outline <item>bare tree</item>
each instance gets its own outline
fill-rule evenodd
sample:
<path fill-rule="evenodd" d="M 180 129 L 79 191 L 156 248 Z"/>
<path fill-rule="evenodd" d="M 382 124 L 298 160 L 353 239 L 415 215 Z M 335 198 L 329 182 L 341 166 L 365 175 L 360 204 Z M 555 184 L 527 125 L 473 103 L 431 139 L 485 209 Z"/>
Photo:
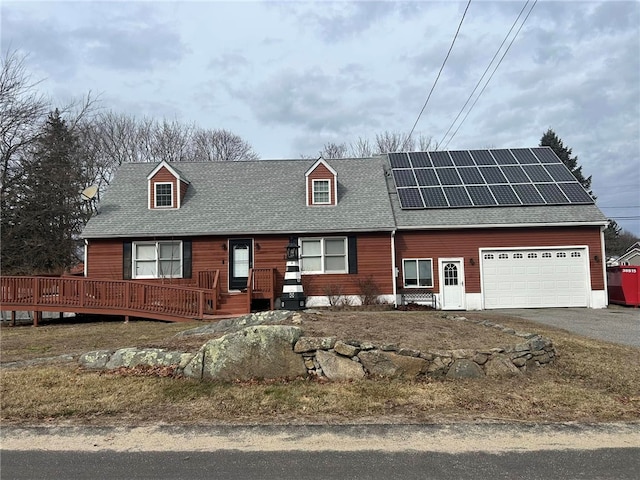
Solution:
<path fill-rule="evenodd" d="M 200 161 L 235 161 L 258 160 L 259 156 L 253 150 L 249 143 L 244 140 L 239 136 L 227 130 L 221 129 L 210 130 L 206 129 L 199 129 L 194 132 L 192 141 L 194 149 L 193 160 Z"/>
<path fill-rule="evenodd" d="M 320 150 L 319 154 L 322 158 L 329 159 L 344 158 L 348 156 L 348 148 L 346 143 L 339 144 L 331 142 L 325 143 L 322 150 Z"/>
<path fill-rule="evenodd" d="M 369 140 L 362 137 L 358 137 L 358 139 L 350 144 L 350 151 L 352 156 L 356 158 L 362 158 L 369 157 L 373 155 L 373 149 Z"/>
<path fill-rule="evenodd" d="M 404 151 L 414 151 L 415 142 L 413 138 L 409 138 L 408 135 L 395 132 L 384 131 L 384 132 L 377 134 L 375 138 L 376 143 L 377 153 L 384 153 Z"/>

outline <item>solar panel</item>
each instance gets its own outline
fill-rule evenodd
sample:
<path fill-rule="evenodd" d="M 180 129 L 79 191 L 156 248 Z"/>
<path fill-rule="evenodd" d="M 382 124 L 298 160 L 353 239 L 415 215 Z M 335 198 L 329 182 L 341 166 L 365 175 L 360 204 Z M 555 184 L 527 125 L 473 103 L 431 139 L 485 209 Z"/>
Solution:
<path fill-rule="evenodd" d="M 461 185 L 462 181 L 455 168 L 437 168 L 436 171 L 442 185 Z"/>
<path fill-rule="evenodd" d="M 457 170 L 464 184 L 468 185 L 479 184 L 484 184 L 486 183 L 484 179 L 480 173 L 480 170 L 476 167 L 464 167 Z"/>
<path fill-rule="evenodd" d="M 549 147 L 535 148 L 444 151 L 428 152 L 388 153 L 401 209 L 421 209 L 430 208 L 511 206 L 530 205 L 592 204 L 593 200 L 571 173 Z"/>
<path fill-rule="evenodd" d="M 474 160 L 477 165 L 497 165 L 494 159 L 488 150 L 475 150 L 473 151 L 469 151 Z"/>
<path fill-rule="evenodd" d="M 572 183 L 560 183 L 558 184 L 560 188 L 564 193 L 567 197 L 571 203 L 592 203 L 593 201 L 592 197 L 585 190 L 580 183 L 576 182 Z"/>
<path fill-rule="evenodd" d="M 467 190 L 472 201 L 475 206 L 491 206 L 496 205 L 496 201 L 493 197 L 488 187 L 484 185 L 472 185 L 467 187 Z"/>
<path fill-rule="evenodd" d="M 559 164 L 549 164 L 545 165 L 546 170 L 548 171 L 551 176 L 556 182 L 565 181 L 574 181 L 576 180 L 574 176 L 563 163 Z"/>
<path fill-rule="evenodd" d="M 408 157 L 406 153 L 389 153 L 388 155 L 392 168 L 411 168 Z"/>
<path fill-rule="evenodd" d="M 503 172 L 511 184 L 512 183 L 530 183 L 529 177 L 525 173 L 521 166 L 514 165 L 512 166 L 503 166 L 502 169 Z"/>
<path fill-rule="evenodd" d="M 449 202 L 450 206 L 460 207 L 465 206 L 471 206 L 472 204 L 471 200 L 468 195 L 464 187 L 460 186 L 456 186 L 452 187 L 442 187 Z"/>
<path fill-rule="evenodd" d="M 432 207 L 447 207 L 448 205 L 446 198 L 441 187 L 432 187 L 428 188 L 420 188 L 427 208 Z"/>
<path fill-rule="evenodd" d="M 498 150 L 491 150 L 491 152 L 498 164 L 503 165 L 513 165 L 518 163 L 512 154 L 508 150 L 504 149 Z"/>
<path fill-rule="evenodd" d="M 418 189 L 416 188 L 398 188 L 397 190 L 401 208 L 406 209 L 414 209 L 418 208 L 421 209 L 425 207 L 425 205 Z"/>
<path fill-rule="evenodd" d="M 502 173 L 500 169 L 496 166 L 497 167 L 480 167 L 480 171 L 485 179 L 487 184 L 494 184 L 507 183 L 507 179 Z"/>
<path fill-rule="evenodd" d="M 525 165 L 522 167 L 529 177 L 533 182 L 552 182 L 553 180 L 543 165 L 538 164 L 536 165 Z"/>
<path fill-rule="evenodd" d="M 539 161 L 533 154 L 529 149 L 517 148 L 519 149 L 511 149 L 512 154 L 516 157 L 516 160 L 521 164 L 538 164 Z"/>
<path fill-rule="evenodd" d="M 567 199 L 560 189 L 557 184 L 540 184 L 537 186 L 545 201 L 549 204 L 564 204 L 569 203 Z"/>
<path fill-rule="evenodd" d="M 536 188 L 533 184 L 517 184 L 512 186 L 513 188 L 523 204 L 528 205 L 544 204 L 545 201 L 540 194 Z"/>
<path fill-rule="evenodd" d="M 444 151 L 436 151 L 434 152 L 429 152 L 432 162 L 435 167 L 441 167 L 454 166 L 448 153 Z"/>
<path fill-rule="evenodd" d="M 495 198 L 498 204 L 503 206 L 508 205 L 520 205 L 521 203 L 510 185 L 490 185 L 489 187 Z"/>
<path fill-rule="evenodd" d="M 550 164 L 558 163 L 562 163 L 559 158 L 558 158 L 550 147 L 543 147 L 539 148 L 535 148 L 531 149 L 535 156 L 539 159 L 541 163 Z"/>
<path fill-rule="evenodd" d="M 410 152 L 409 155 L 410 160 L 414 168 L 428 167 L 432 167 L 432 164 L 427 153 L 425 152 Z"/>
<path fill-rule="evenodd" d="M 474 166 L 475 164 L 468 151 L 451 151 L 449 152 L 454 164 L 457 166 Z"/>
<path fill-rule="evenodd" d="M 393 174 L 396 185 L 398 187 L 414 186 L 418 184 L 417 183 L 412 169 L 393 169 Z"/>
<path fill-rule="evenodd" d="M 418 185 L 423 186 L 437 186 L 440 184 L 437 176 L 434 169 L 419 168 L 414 170 L 414 172 L 418 182 Z"/>

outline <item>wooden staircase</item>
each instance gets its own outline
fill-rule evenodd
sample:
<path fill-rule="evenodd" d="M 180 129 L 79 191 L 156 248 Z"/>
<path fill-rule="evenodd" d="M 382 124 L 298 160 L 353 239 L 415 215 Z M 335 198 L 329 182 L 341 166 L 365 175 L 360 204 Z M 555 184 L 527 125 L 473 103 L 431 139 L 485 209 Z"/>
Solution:
<path fill-rule="evenodd" d="M 240 315 L 250 313 L 250 301 L 246 292 L 236 292 L 232 293 L 220 293 L 218 305 L 215 314 L 216 316 L 223 315 Z"/>

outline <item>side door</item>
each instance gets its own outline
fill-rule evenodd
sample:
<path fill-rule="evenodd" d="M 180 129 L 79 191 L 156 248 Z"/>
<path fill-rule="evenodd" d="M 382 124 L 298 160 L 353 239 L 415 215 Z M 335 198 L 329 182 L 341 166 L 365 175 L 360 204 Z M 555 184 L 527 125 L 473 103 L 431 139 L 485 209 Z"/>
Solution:
<path fill-rule="evenodd" d="M 462 259 L 439 259 L 440 269 L 440 280 L 441 308 L 444 310 L 463 310 L 465 307 L 465 298 L 464 275 Z"/>
<path fill-rule="evenodd" d="M 249 271 L 253 266 L 253 239 L 229 239 L 229 290 L 242 290 L 246 288 L 248 279 Z"/>

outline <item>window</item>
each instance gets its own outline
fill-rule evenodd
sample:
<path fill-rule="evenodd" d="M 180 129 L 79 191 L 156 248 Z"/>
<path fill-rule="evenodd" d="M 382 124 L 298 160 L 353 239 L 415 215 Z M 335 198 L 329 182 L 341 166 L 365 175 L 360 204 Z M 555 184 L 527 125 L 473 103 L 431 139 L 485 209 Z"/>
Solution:
<path fill-rule="evenodd" d="M 485 254 L 484 257 L 485 260 L 492 260 L 494 259 L 494 255 L 492 254 Z"/>
<path fill-rule="evenodd" d="M 403 259 L 404 287 L 433 287 L 433 280 L 432 259 Z"/>
<path fill-rule="evenodd" d="M 576 258 L 581 257 L 581 253 L 576 251 L 572 252 L 571 251 L 571 256 L 572 258 Z"/>
<path fill-rule="evenodd" d="M 523 254 L 521 253 L 514 253 L 513 256 L 514 259 L 521 259 L 523 258 Z"/>
<path fill-rule="evenodd" d="M 546 252 L 542 253 L 542 258 L 552 258 L 552 254 L 549 252 Z"/>
<path fill-rule="evenodd" d="M 498 256 L 499 259 L 508 259 L 509 257 L 509 255 L 505 253 L 500 253 Z"/>
<path fill-rule="evenodd" d="M 533 259 L 538 257 L 537 254 L 538 253 L 528 253 L 527 256 L 527 258 Z"/>
<path fill-rule="evenodd" d="M 348 273 L 347 250 L 347 239 L 344 237 L 328 237 L 326 238 L 301 239 L 301 247 L 300 251 L 301 265 L 301 271 L 305 273 Z"/>
<path fill-rule="evenodd" d="M 133 244 L 133 278 L 182 278 L 182 242 L 178 241 L 166 241 L 164 242 L 139 242 Z"/>
<path fill-rule="evenodd" d="M 559 252 L 555 255 L 559 258 L 566 258 L 567 255 L 566 252 Z"/>
<path fill-rule="evenodd" d="M 330 180 L 313 180 L 313 204 L 330 204 Z"/>
<path fill-rule="evenodd" d="M 155 191 L 155 207 L 173 207 L 173 183 L 154 183 Z"/>

